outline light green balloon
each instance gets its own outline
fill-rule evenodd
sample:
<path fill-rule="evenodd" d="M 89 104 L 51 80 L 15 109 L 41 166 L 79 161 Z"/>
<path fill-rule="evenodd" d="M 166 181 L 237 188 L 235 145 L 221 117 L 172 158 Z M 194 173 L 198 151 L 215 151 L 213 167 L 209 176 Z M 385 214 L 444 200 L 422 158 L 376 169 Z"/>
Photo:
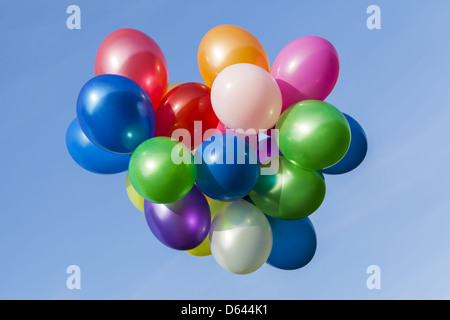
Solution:
<path fill-rule="evenodd" d="M 220 209 L 213 221 L 210 230 L 210 244 L 212 254 L 216 262 L 227 271 L 237 274 L 249 274 L 259 269 L 267 260 L 271 252 L 273 240 L 270 224 L 263 212 L 249 202 L 241 199 L 227 204 Z"/>
<path fill-rule="evenodd" d="M 338 109 L 331 105 L 322 101 L 312 100 L 306 100 L 293 105 L 286 110 L 281 116 L 277 124 L 280 151 L 286 158 L 297 163 L 302 167 L 314 170 L 320 170 L 331 166 L 335 164 L 344 157 L 350 145 L 351 135 L 350 127 L 345 117 Z"/>
<path fill-rule="evenodd" d="M 145 141 L 136 148 L 131 157 L 129 165 L 129 177 L 132 185 L 138 194 L 149 201 L 157 203 L 169 203 L 177 201 L 186 195 L 192 188 L 194 184 L 196 176 L 196 169 L 193 156 L 189 149 L 183 144 L 168 137 L 156 137 Z"/>
<path fill-rule="evenodd" d="M 323 202 L 325 196 L 326 190 L 325 180 L 320 172 L 303 168 L 279 155 L 279 166 L 277 171 L 274 170 L 272 175 L 260 175 L 256 185 L 249 195 L 256 206 L 266 214 L 275 218 L 290 220 L 305 218 L 317 210 Z"/>

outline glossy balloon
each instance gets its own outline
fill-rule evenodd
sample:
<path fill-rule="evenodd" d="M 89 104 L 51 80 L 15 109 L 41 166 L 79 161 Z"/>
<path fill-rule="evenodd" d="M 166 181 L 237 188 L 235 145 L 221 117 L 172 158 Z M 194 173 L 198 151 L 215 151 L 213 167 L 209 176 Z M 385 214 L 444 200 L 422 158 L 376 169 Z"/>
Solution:
<path fill-rule="evenodd" d="M 89 140 L 98 146 L 108 151 L 119 153 L 131 153 L 139 144 L 153 136 L 155 123 L 155 114 L 150 100 L 143 90 L 133 81 L 125 77 L 114 75 L 102 75 L 93 78 L 87 82 L 81 90 L 78 97 L 77 104 L 77 114 L 80 125 Z"/>
<path fill-rule="evenodd" d="M 295 162 L 305 168 L 316 170 L 320 170 L 331 166 L 338 162 L 345 154 L 349 148 L 351 136 L 350 127 L 344 115 L 335 107 L 325 102 L 313 100 L 306 100 L 292 106 L 283 113 L 278 122 L 276 128 L 279 129 L 279 148 L 282 154 L 288 159 Z"/>
<path fill-rule="evenodd" d="M 144 212 L 144 198 L 138 194 L 132 185 L 130 179 L 129 180 L 129 175 L 127 172 L 126 181 L 126 189 L 128 197 L 131 202 L 139 211 Z"/>
<path fill-rule="evenodd" d="M 293 104 L 305 100 L 324 100 L 332 91 L 337 81 L 339 74 L 339 58 L 336 50 L 332 44 L 325 39 L 314 36 L 306 36 L 293 41 L 284 48 L 275 59 L 271 69 L 271 73 L 276 80 L 281 90 L 283 98 L 283 111 Z"/>
<path fill-rule="evenodd" d="M 217 127 L 219 121 L 211 105 L 210 92 L 210 88 L 200 83 L 185 83 L 178 86 L 165 95 L 158 108 L 156 114 L 156 124 L 155 135 L 172 137 L 178 140 L 178 137 L 173 136 L 174 130 L 183 129 L 180 133 L 183 137 L 182 141 L 188 148 L 193 149 L 197 147 L 203 140 L 203 136 L 206 131 Z"/>
<path fill-rule="evenodd" d="M 252 64 L 241 63 L 230 66 L 223 70 L 217 77 L 212 85 L 211 94 L 211 100 L 214 111 L 221 122 L 228 127 L 232 129 L 242 129 L 244 130 L 253 129 L 257 131 L 271 128 L 276 124 L 281 112 L 282 99 L 280 90 L 277 84 L 271 75 L 265 70 Z"/>
<path fill-rule="evenodd" d="M 188 253 L 194 256 L 202 257 L 211 255 L 211 253 L 209 237 L 208 235 L 203 242 L 200 245 L 193 249 L 186 251 Z M 211 221 L 213 220 L 217 213 L 227 202 L 223 202 L 206 197 L 210 208 L 211 214 Z"/>
<path fill-rule="evenodd" d="M 295 270 L 306 266 L 313 258 L 315 254 L 317 246 L 317 239 L 314 227 L 309 218 L 306 218 L 293 221 L 289 221 L 268 217 L 267 217 L 272 229 L 273 239 L 273 244 L 271 252 L 267 261 L 268 264 L 274 267 L 285 270 Z"/>
<path fill-rule="evenodd" d="M 178 250 L 189 250 L 194 248 L 201 244 L 207 236 L 209 231 L 211 220 L 210 209 L 207 200 L 195 185 L 186 196 L 172 203 L 164 204 L 153 203 L 149 201 L 145 200 L 145 216 L 149 227 L 157 239 L 168 247 Z"/>
<path fill-rule="evenodd" d="M 197 173 L 196 184 L 202 191 L 206 195 L 211 198 L 222 201 L 233 201 L 241 198 L 250 192 L 258 180 L 259 172 L 259 165 L 256 152 L 248 143 L 238 136 L 231 134 L 219 134 L 213 136 L 208 140 L 203 142 L 198 148 L 195 153 L 195 158 L 197 165 Z"/>
<path fill-rule="evenodd" d="M 273 174 L 260 175 L 257 183 L 254 188 L 249 194 L 250 198 L 259 209 L 268 215 L 277 218 L 289 220 L 294 220 L 304 218 L 308 216 L 317 210 L 323 202 L 326 191 L 325 181 L 319 173 L 311 170 L 305 169 L 291 162 L 282 156 L 279 156 L 278 168 L 274 166 L 271 170 Z"/>
<path fill-rule="evenodd" d="M 237 274 L 249 274 L 259 269 L 267 260 L 272 248 L 272 234 L 269 222 L 263 213 L 255 206 L 244 200 L 239 200 L 230 203 L 222 207 L 214 219 L 209 233 L 212 254 L 217 263 L 227 271 Z"/>
<path fill-rule="evenodd" d="M 185 196 L 191 189 L 194 183 L 196 175 L 196 167 L 194 163 L 193 156 L 187 148 L 181 143 L 174 141 L 167 137 L 155 137 L 144 142 L 136 149 L 131 158 L 129 168 L 129 177 L 132 184 L 135 189 L 141 196 L 150 201 L 158 203 L 171 203 Z M 172 154 L 177 159 L 172 159 Z M 181 161 L 185 158 L 185 162 Z"/>
<path fill-rule="evenodd" d="M 127 170 L 131 155 L 111 153 L 100 148 L 91 142 L 82 131 L 77 119 L 74 119 L 69 126 L 66 133 L 66 146 L 72 159 L 80 166 L 84 169 L 97 174 L 113 174 L 122 172 Z"/>
<path fill-rule="evenodd" d="M 248 63 L 256 65 L 264 69 L 269 72 L 270 70 L 269 60 L 264 48 L 258 40 L 249 32 L 239 27 L 231 25 L 222 25 L 214 28 L 207 32 L 201 41 L 198 51 L 198 64 L 201 75 L 206 85 L 211 87 L 218 74 L 227 67 L 234 64 L 243 63 Z"/>
<path fill-rule="evenodd" d="M 103 40 L 97 52 L 95 60 L 95 75 L 108 74 L 115 74 L 125 76 L 136 82 L 147 94 L 150 98 L 155 109 L 155 111 L 167 88 L 168 82 L 168 69 L 166 60 L 162 51 L 158 45 L 151 37 L 140 31 L 128 28 L 125 28 L 114 31 Z"/>
<path fill-rule="evenodd" d="M 343 174 L 353 170 L 361 164 L 365 157 L 367 153 L 368 145 L 367 138 L 364 130 L 360 124 L 356 120 L 350 116 L 344 113 L 344 117 L 345 116 L 350 126 L 351 132 L 351 142 L 348 150 L 344 157 L 340 161 L 334 165 L 321 171 L 324 173 L 329 174 Z"/>

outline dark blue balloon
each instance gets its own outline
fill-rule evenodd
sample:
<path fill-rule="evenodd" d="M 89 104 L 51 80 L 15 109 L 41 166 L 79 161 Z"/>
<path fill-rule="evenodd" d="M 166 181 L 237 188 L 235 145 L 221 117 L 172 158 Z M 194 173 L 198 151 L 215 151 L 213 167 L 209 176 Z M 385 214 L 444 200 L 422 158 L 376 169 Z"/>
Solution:
<path fill-rule="evenodd" d="M 344 113 L 344 117 L 345 116 L 350 126 L 351 132 L 351 142 L 348 150 L 344 157 L 340 161 L 334 165 L 328 168 L 322 170 L 323 173 L 330 174 L 343 174 L 348 172 L 354 169 L 360 165 L 364 159 L 366 155 L 368 147 L 367 138 L 365 133 L 363 129 L 359 123 L 355 119 L 348 115 Z"/>
<path fill-rule="evenodd" d="M 301 268 L 308 264 L 313 258 L 315 254 L 317 246 L 317 239 L 314 227 L 309 218 L 305 218 L 297 220 L 283 220 L 274 218 L 267 216 L 271 226 L 273 238 L 273 244 L 271 252 L 267 261 L 268 264 L 277 268 L 285 270 L 293 270 Z"/>
<path fill-rule="evenodd" d="M 240 199 L 249 193 L 255 185 L 259 177 L 260 169 L 256 152 L 250 144 L 242 138 L 233 134 L 224 133 L 213 136 L 207 140 L 203 141 L 196 151 L 194 156 L 197 168 L 196 184 L 204 194 L 213 199 L 224 201 L 232 201 Z"/>
<path fill-rule="evenodd" d="M 102 148 L 108 151 L 119 153 L 132 153 L 137 146 L 146 140 L 153 137 L 155 125 L 155 113 L 150 99 L 141 87 L 132 80 L 122 76 L 106 74 L 94 77 L 86 83 L 79 93 L 77 104 L 77 115 L 82 129 L 90 141 Z"/>
<path fill-rule="evenodd" d="M 113 174 L 122 172 L 128 170 L 128 166 L 131 155 L 127 154 L 119 154 L 106 151 L 93 144 L 86 136 L 81 129 L 81 128 L 77 119 L 74 119 L 71 123 L 66 132 L 66 145 L 70 155 L 75 162 L 84 169 L 94 173 L 103 174 Z"/>

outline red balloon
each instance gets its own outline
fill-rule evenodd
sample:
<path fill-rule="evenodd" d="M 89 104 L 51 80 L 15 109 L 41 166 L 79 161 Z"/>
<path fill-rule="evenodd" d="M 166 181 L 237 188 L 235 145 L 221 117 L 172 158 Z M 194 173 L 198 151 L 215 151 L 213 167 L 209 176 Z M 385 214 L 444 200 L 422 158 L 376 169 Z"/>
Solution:
<path fill-rule="evenodd" d="M 174 130 L 179 129 L 186 129 L 190 136 L 190 141 L 182 141 L 188 148 L 195 149 L 203 140 L 205 132 L 209 129 L 214 129 L 218 127 L 219 121 L 212 108 L 210 97 L 210 93 L 211 89 L 205 85 L 198 83 L 185 83 L 176 87 L 165 95 L 157 109 L 156 116 L 156 121 L 155 136 L 167 136 L 171 137 Z M 196 121 L 201 121 L 201 126 L 195 124 Z"/>
<path fill-rule="evenodd" d="M 168 86 L 168 69 L 166 60 L 162 51 L 156 42 L 146 34 L 134 29 L 126 28 L 117 30 L 108 35 L 101 44 L 97 52 L 95 60 L 95 75 L 108 74 L 115 74 L 125 76 L 136 82 L 147 94 L 151 100 L 155 110 L 162 98 Z"/>
<path fill-rule="evenodd" d="M 211 131 L 205 132 L 205 134 L 203 136 L 203 141 L 207 140 L 208 139 L 214 135 L 222 133 L 226 133 L 229 129 L 219 120 L 217 125 L 215 129 L 215 131 Z"/>
<path fill-rule="evenodd" d="M 221 132 L 219 133 L 226 133 L 227 129 L 230 129 L 228 128 L 219 120 L 218 124 L 216 128 Z"/>

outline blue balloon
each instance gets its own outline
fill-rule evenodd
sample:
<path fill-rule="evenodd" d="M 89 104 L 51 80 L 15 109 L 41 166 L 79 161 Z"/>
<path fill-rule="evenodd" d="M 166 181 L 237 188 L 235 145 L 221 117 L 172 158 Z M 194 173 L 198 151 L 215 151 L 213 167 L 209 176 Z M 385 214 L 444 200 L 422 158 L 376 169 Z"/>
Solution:
<path fill-rule="evenodd" d="M 197 149 L 194 155 L 195 161 L 197 165 L 197 171 L 196 184 L 204 194 L 213 199 L 224 201 L 234 201 L 240 199 L 248 194 L 254 187 L 259 177 L 260 169 L 256 151 L 251 147 L 249 143 L 237 135 L 226 133 L 215 135 L 204 141 Z"/>
<path fill-rule="evenodd" d="M 106 151 L 93 144 L 86 136 L 81 129 L 78 120 L 74 119 L 69 126 L 66 133 L 66 145 L 70 155 L 75 162 L 84 169 L 97 174 L 113 174 L 122 172 L 128 170 L 128 166 L 131 155 L 127 154 L 119 154 Z"/>
<path fill-rule="evenodd" d="M 345 116 L 350 126 L 351 132 L 351 142 L 348 150 L 344 157 L 340 161 L 334 165 L 328 168 L 322 170 L 323 173 L 330 174 L 343 174 L 348 172 L 354 169 L 360 165 L 364 159 L 367 153 L 368 146 L 366 134 L 361 126 L 355 119 L 348 115 L 344 113 L 344 117 Z"/>
<path fill-rule="evenodd" d="M 77 102 L 77 114 L 80 125 L 89 140 L 98 146 L 108 151 L 119 153 L 132 153 L 137 146 L 146 140 L 152 138 L 154 134 L 155 122 L 155 113 L 150 99 L 141 87 L 132 80 L 122 76 L 109 74 L 97 76 L 88 81 L 80 91 Z"/>
<path fill-rule="evenodd" d="M 293 270 L 301 268 L 307 265 L 313 258 L 315 254 L 317 246 L 317 239 L 314 227 L 309 218 L 305 218 L 297 220 L 283 220 L 267 216 L 271 226 L 273 238 L 273 244 L 271 252 L 267 261 L 268 264 L 274 267 L 285 270 Z"/>

